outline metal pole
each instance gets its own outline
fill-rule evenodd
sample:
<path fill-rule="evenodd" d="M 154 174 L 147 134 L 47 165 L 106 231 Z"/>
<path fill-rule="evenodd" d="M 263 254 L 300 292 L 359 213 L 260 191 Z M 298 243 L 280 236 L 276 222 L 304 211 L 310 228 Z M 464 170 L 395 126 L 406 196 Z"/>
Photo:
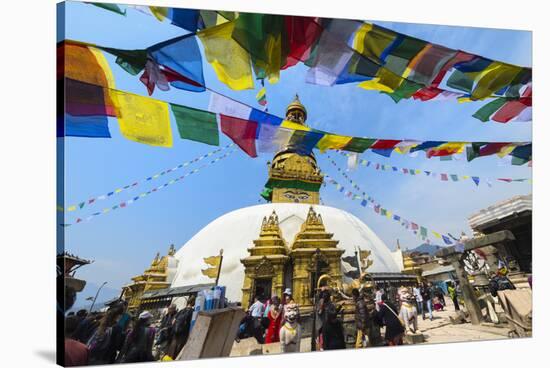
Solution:
<path fill-rule="evenodd" d="M 91 313 L 95 304 L 97 298 L 101 289 L 108 283 L 106 282 L 104 282 L 98 289 L 95 296 L 89 311 Z"/>
<path fill-rule="evenodd" d="M 220 254 L 219 252 L 220 257 L 220 261 L 218 267 L 217 274 L 215 282 L 215 286 L 218 286 L 218 283 L 221 271 L 221 268 L 223 260 L 223 249 L 220 249 Z"/>

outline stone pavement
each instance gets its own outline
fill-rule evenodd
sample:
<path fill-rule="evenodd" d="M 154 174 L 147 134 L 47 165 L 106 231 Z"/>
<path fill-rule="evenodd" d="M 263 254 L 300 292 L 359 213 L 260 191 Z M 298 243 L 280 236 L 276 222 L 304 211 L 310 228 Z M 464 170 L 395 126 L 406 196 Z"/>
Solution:
<path fill-rule="evenodd" d="M 484 323 L 477 326 L 468 323 L 452 325 L 448 317 L 455 313 L 454 308 L 452 303 L 448 303 L 444 311 L 433 311 L 433 321 L 430 321 L 426 312 L 426 319 L 422 320 L 421 314 L 418 320 L 419 331 L 424 335 L 425 339 L 424 343 L 440 343 L 455 342 L 474 341 L 503 339 L 508 338 L 508 329 L 506 325 L 501 325 L 497 326 L 489 323 Z"/>

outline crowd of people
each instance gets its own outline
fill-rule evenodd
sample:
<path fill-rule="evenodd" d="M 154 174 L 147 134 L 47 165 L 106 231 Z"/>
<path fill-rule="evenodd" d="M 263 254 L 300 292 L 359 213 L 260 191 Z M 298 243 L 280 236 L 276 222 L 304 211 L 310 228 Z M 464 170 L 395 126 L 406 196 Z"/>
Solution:
<path fill-rule="evenodd" d="M 346 334 L 350 332 L 344 328 L 344 310 L 354 310 L 355 339 L 354 348 L 402 345 L 405 333 L 417 333 L 417 317 L 434 319 L 433 312 L 446 309 L 445 294 L 452 300 L 455 310 L 459 310 L 460 285 L 456 282 L 448 282 L 443 289 L 430 283 L 420 283 L 411 288 L 390 286 L 385 288 L 367 283 L 360 287 L 351 290 L 351 297 L 336 289 L 324 286 L 319 289 L 315 301 L 313 331 L 315 335 L 316 350 L 346 349 Z M 189 337 L 196 298 L 192 296 L 187 299 L 186 307 L 178 310 L 174 304 L 165 309 L 159 318 L 155 319 L 150 312 L 144 311 L 136 315 L 127 312 L 127 303 L 121 300 L 113 304 L 104 312 L 89 312 L 85 310 L 67 314 L 65 321 L 65 366 L 75 366 L 176 359 Z M 280 343 L 282 352 L 300 351 L 301 332 L 299 307 L 293 299 L 291 290 L 286 288 L 281 297 L 275 295 L 268 298 L 257 295 L 240 324 L 236 340 L 253 337 L 261 344 Z M 491 281 L 494 289 L 503 289 L 509 280 L 497 274 Z"/>
<path fill-rule="evenodd" d="M 75 366 L 154 361 L 163 358 L 168 359 L 175 359 L 187 341 L 190 331 L 194 305 L 194 297 L 190 296 L 187 301 L 187 305 L 179 311 L 174 304 L 169 306 L 157 326 L 153 326 L 154 315 L 148 311 L 144 311 L 136 315 L 128 314 L 126 302 L 122 301 L 113 304 L 104 312 L 89 312 L 85 310 L 80 310 L 76 313 L 69 313 L 65 319 L 65 366 Z"/>
<path fill-rule="evenodd" d="M 443 310 L 445 306 L 444 290 L 429 283 L 417 285 L 411 289 L 392 286 L 385 289 L 378 286 L 369 285 L 353 289 L 350 297 L 337 290 L 322 286 L 318 292 L 314 311 L 315 315 L 314 331 L 317 350 L 346 349 L 344 321 L 344 304 L 352 303 L 355 310 L 354 318 L 356 333 L 354 346 L 357 348 L 386 345 L 402 345 L 403 337 L 407 330 L 414 334 L 417 329 L 416 316 L 420 314 L 424 318 L 433 319 L 433 311 Z M 265 298 L 258 294 L 247 310 L 247 315 L 241 322 L 238 339 L 253 337 L 261 344 L 280 342 L 282 351 L 288 351 L 280 334 L 286 330 L 288 307 L 296 308 L 290 289 L 286 289 L 281 299 L 277 296 Z"/>

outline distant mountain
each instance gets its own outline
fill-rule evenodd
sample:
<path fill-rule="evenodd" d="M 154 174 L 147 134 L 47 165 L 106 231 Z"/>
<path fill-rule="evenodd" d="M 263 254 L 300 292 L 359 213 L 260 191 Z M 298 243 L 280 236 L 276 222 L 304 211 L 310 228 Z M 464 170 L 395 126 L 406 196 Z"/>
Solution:
<path fill-rule="evenodd" d="M 411 253 L 415 252 L 422 253 L 427 253 L 432 256 L 439 250 L 443 248 L 442 246 L 427 243 L 423 243 L 415 248 L 406 250 L 406 253 Z"/>

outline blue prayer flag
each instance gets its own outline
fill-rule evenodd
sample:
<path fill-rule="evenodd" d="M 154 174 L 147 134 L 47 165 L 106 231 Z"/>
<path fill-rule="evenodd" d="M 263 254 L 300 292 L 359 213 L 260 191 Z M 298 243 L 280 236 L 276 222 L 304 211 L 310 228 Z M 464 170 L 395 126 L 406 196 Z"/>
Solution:
<path fill-rule="evenodd" d="M 177 80 L 169 82 L 173 87 L 190 91 L 200 92 L 205 91 L 202 59 L 199 47 L 196 38 L 194 34 L 190 34 L 171 39 L 152 46 L 147 49 L 152 58 L 159 64 L 169 68 L 184 77 L 187 81 Z"/>
<path fill-rule="evenodd" d="M 73 116 L 65 113 L 64 136 L 97 138 L 111 138 L 111 137 L 108 125 L 108 118 L 105 116 Z"/>

